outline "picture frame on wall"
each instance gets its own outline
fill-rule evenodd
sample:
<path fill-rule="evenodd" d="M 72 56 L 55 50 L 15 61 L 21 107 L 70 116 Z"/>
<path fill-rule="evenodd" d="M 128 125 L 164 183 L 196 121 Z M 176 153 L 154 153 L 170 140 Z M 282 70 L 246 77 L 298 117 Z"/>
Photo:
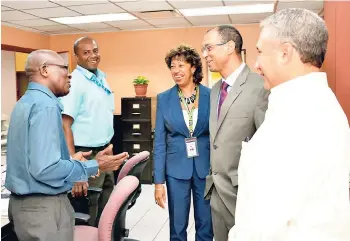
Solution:
<path fill-rule="evenodd" d="M 211 88 L 212 88 L 212 87 L 217 81 L 221 80 L 222 76 L 217 72 L 211 72 L 208 67 L 208 87 Z M 246 49 L 242 49 L 241 54 L 243 62 L 246 63 Z"/>

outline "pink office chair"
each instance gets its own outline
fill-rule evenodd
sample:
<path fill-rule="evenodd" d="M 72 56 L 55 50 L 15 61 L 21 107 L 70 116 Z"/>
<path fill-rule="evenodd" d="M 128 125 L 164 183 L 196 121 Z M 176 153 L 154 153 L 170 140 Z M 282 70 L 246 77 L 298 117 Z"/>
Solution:
<path fill-rule="evenodd" d="M 126 212 L 130 203 L 133 199 L 140 181 L 136 177 L 132 176 L 127 176 L 120 181 L 115 187 L 102 213 L 98 226 L 98 228 L 94 227 L 81 225 L 82 226 L 75 226 L 74 235 L 74 241 L 138 241 L 131 239 L 126 239 L 123 237 L 128 237 L 128 231 L 125 227 Z"/>
<path fill-rule="evenodd" d="M 130 175 L 133 176 L 137 177 L 139 181 L 140 181 L 142 173 L 146 165 L 150 155 L 151 154 L 147 151 L 143 151 L 139 153 L 138 153 L 128 160 L 127 160 L 121 169 L 118 176 L 117 183 L 125 177 Z M 131 203 L 128 208 L 129 209 L 135 204 L 137 199 L 140 195 L 142 190 L 141 185 L 141 183 L 139 183 L 136 194 L 135 195 Z"/>
<path fill-rule="evenodd" d="M 140 180 L 143 170 L 147 163 L 147 161 L 149 158 L 150 153 L 147 151 L 143 151 L 135 155 L 125 162 L 125 163 L 120 171 L 118 176 L 117 183 L 121 180 L 126 176 L 130 175 L 135 176 Z"/>

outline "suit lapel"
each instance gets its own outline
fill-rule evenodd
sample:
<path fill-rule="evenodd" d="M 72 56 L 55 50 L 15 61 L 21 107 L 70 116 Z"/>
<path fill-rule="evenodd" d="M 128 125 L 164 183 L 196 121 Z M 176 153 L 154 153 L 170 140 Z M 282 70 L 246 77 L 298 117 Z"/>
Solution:
<path fill-rule="evenodd" d="M 170 117 L 172 121 L 174 128 L 178 130 L 185 136 L 189 136 L 189 131 L 186 124 L 184 119 L 183 112 L 179 98 L 179 96 L 177 91 L 177 87 L 176 85 L 171 89 L 169 99 L 169 107 Z M 174 108 L 170 108 L 170 106 L 172 107 Z"/>
<path fill-rule="evenodd" d="M 208 117 L 208 101 L 207 101 L 209 97 L 207 92 L 205 92 L 203 87 L 200 83 L 199 88 L 199 97 L 198 110 L 198 114 L 197 123 L 194 132 L 193 136 L 198 136 L 203 128 L 203 127 L 205 124 Z"/>
<path fill-rule="evenodd" d="M 211 90 L 210 97 L 210 117 L 209 128 L 211 136 L 215 137 L 216 136 L 218 119 L 217 118 L 217 111 L 219 96 L 221 85 L 222 80 L 220 80 L 215 83 Z"/>
<path fill-rule="evenodd" d="M 232 88 L 223 103 L 221 107 L 220 115 L 217 124 L 217 129 L 216 134 L 219 129 L 228 112 L 229 109 L 234 102 L 243 90 L 244 84 L 248 75 L 250 71 L 250 70 L 246 65 L 234 83 L 233 87 Z"/>

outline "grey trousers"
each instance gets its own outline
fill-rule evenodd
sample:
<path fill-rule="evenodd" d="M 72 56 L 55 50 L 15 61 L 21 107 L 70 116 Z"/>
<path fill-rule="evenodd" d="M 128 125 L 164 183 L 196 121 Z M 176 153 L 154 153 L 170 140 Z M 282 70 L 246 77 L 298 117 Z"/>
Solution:
<path fill-rule="evenodd" d="M 55 196 L 17 196 L 11 195 L 9 202 L 9 220 L 14 226 L 15 231 L 19 241 L 73 241 L 74 235 L 74 226 L 75 220 L 74 215 L 74 211 L 68 199 L 66 194 L 62 194 Z"/>
<path fill-rule="evenodd" d="M 215 187 L 213 187 L 213 189 L 210 202 L 211 205 L 212 219 L 213 226 L 214 236 L 215 241 L 227 241 L 228 239 L 228 234 L 230 230 L 235 224 L 235 218 L 227 208 L 221 199 L 217 192 Z"/>

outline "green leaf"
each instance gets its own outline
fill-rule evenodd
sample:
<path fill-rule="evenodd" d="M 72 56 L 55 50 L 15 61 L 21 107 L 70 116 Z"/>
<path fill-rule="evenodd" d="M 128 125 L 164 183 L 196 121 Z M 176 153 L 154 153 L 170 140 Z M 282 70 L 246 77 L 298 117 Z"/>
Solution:
<path fill-rule="evenodd" d="M 144 76 L 138 76 L 133 80 L 133 84 L 138 84 L 145 85 L 149 83 L 149 80 Z"/>

